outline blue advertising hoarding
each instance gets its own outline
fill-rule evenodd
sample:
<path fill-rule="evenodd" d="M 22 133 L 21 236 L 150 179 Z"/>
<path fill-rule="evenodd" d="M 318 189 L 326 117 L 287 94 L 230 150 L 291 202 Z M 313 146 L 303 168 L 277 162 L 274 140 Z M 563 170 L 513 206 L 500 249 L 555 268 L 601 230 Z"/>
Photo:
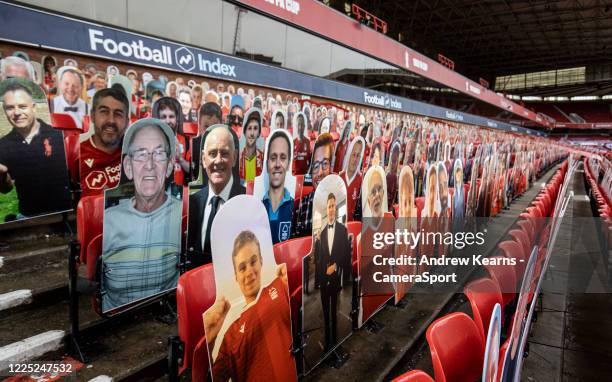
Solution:
<path fill-rule="evenodd" d="M 390 110 L 421 115 L 446 120 L 538 136 L 546 136 L 545 133 L 516 126 L 506 123 L 384 93 L 260 63 L 254 62 L 207 50 L 164 40 L 140 34 L 4 2 L 0 2 L 0 40 L 58 50 L 168 70 L 263 86 Z"/>

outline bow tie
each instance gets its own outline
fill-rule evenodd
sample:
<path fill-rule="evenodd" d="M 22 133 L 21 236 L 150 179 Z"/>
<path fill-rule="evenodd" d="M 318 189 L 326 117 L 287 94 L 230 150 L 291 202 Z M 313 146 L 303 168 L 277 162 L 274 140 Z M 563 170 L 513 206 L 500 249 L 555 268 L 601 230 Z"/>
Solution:
<path fill-rule="evenodd" d="M 332 225 L 328 225 L 328 229 L 333 229 L 334 227 L 333 223 Z"/>
<path fill-rule="evenodd" d="M 75 107 L 64 107 L 64 112 L 78 112 L 78 107 L 74 106 Z"/>

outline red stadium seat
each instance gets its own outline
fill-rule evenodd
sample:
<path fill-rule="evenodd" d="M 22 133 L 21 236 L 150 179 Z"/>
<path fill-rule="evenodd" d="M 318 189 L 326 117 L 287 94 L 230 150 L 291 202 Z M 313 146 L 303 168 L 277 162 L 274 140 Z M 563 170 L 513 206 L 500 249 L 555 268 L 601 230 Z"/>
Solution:
<path fill-rule="evenodd" d="M 472 382 L 478 379 L 482 374 L 482 370 L 484 354 L 484 345 L 479 330 L 473 320 L 463 312 L 455 312 L 447 315 L 434 321 L 427 330 L 426 336 L 430 349 L 436 382 Z"/>
<path fill-rule="evenodd" d="M 103 235 L 99 234 L 92 239 L 87 245 L 86 251 L 87 261 L 86 259 L 87 269 L 87 278 L 92 281 L 95 281 L 97 266 L 97 259 L 101 256 L 102 252 L 102 243 Z"/>
<path fill-rule="evenodd" d="M 254 181 L 250 181 L 246 182 L 246 195 L 253 195 L 254 191 Z"/>
<path fill-rule="evenodd" d="M 484 278 L 471 282 L 464 288 L 464 292 L 470 303 L 472 310 L 474 321 L 479 329 L 483 342 L 486 342 L 486 338 L 488 331 L 491 315 L 496 304 L 498 303 L 503 306 L 503 299 L 499 287 L 496 282 L 488 278 Z M 502 318 L 503 316 L 503 308 L 502 309 Z"/>
<path fill-rule="evenodd" d="M 300 199 L 304 196 L 302 196 L 303 191 L 304 175 L 302 174 L 297 174 L 299 175 L 295 175 L 296 183 L 295 194 L 295 200 Z"/>
<path fill-rule="evenodd" d="M 64 138 L 66 158 L 68 169 L 70 173 L 70 179 L 74 184 L 79 183 L 79 168 L 80 148 L 79 141 L 80 135 L 72 134 L 73 135 L 68 135 Z"/>
<path fill-rule="evenodd" d="M 362 223 L 358 221 L 352 221 L 347 223 L 347 230 L 349 235 L 352 235 L 352 239 L 351 241 L 353 250 L 352 253 L 352 259 L 354 274 L 356 278 L 358 274 L 357 266 L 358 250 L 357 245 L 358 247 L 357 239 L 361 232 L 362 228 Z"/>
<path fill-rule="evenodd" d="M 68 114 L 58 113 L 51 113 L 50 116 L 51 121 L 51 125 L 56 129 L 64 131 L 65 136 L 72 135 L 77 135 L 83 133 L 83 130 L 77 126 L 76 122 L 72 116 Z"/>
<path fill-rule="evenodd" d="M 517 279 L 514 266 L 508 265 L 493 265 L 489 264 L 484 266 L 494 282 L 496 282 L 502 294 L 503 303 L 502 308 L 512 301 L 516 295 L 516 291 Z M 503 258 L 503 256 L 495 256 L 490 259 Z"/>
<path fill-rule="evenodd" d="M 90 116 L 88 115 L 84 115 L 82 118 L 82 132 L 85 133 L 89 131 L 90 123 Z"/>
<path fill-rule="evenodd" d="M 77 239 L 81 246 L 80 259 L 81 263 L 87 263 L 87 248 L 91 240 L 102 233 L 104 208 L 104 195 L 95 195 L 82 197 L 77 206 Z"/>
<path fill-rule="evenodd" d="M 183 122 L 183 134 L 188 137 L 194 137 L 198 135 L 198 124 L 193 122 L 189 123 L 185 122 L 184 124 Z"/>
<path fill-rule="evenodd" d="M 525 270 L 528 258 L 523 251 L 523 248 L 521 244 L 513 240 L 508 240 L 498 244 L 498 248 L 502 251 L 503 255 L 508 258 L 512 258 L 516 260 L 516 274 L 519 280 L 522 279 L 522 276 Z"/>
<path fill-rule="evenodd" d="M 297 238 L 278 243 L 273 246 L 273 248 L 275 259 L 278 264 L 287 263 L 287 269 L 290 293 L 291 293 L 297 288 L 302 285 L 302 276 L 303 258 L 311 252 L 312 244 L 312 236 L 306 236 L 308 237 Z"/>
<path fill-rule="evenodd" d="M 504 342 L 500 348 L 499 353 L 498 374 L 498 380 L 501 381 L 503 365 L 505 356 L 510 343 L 511 338 L 508 337 Z"/>
<path fill-rule="evenodd" d="M 535 235 L 535 230 L 532 224 L 529 220 L 523 219 L 525 220 L 518 221 L 516 224 L 528 235 L 529 239 L 530 242 L 533 243 L 535 239 L 536 233 Z"/>
<path fill-rule="evenodd" d="M 419 370 L 412 370 L 401 375 L 392 380 L 392 382 L 435 382 L 428 374 L 423 371 Z"/>
<path fill-rule="evenodd" d="M 420 220 L 421 213 L 424 207 L 425 203 L 425 198 L 423 197 L 417 197 L 416 199 L 415 197 L 415 202 L 417 210 L 417 218 Z"/>
<path fill-rule="evenodd" d="M 514 240 L 522 245 L 524 255 L 525 254 L 527 254 L 531 252 L 531 244 L 533 244 L 529 242 L 529 238 L 528 236 L 523 230 L 519 229 L 514 229 L 509 231 L 509 234 Z"/>
<path fill-rule="evenodd" d="M 206 382 L 207 380 L 209 368 L 209 355 L 207 346 L 206 337 L 202 337 L 195 347 L 193 352 L 193 356 L 191 378 L 191 382 Z"/>
<path fill-rule="evenodd" d="M 265 126 L 261 128 L 261 135 L 263 138 L 267 138 L 269 136 L 270 132 L 270 128 Z"/>
<path fill-rule="evenodd" d="M 216 296 L 214 273 L 212 264 L 207 264 L 187 272 L 180 276 L 177 287 L 178 336 L 184 345 L 183 363 L 179 369 L 179 375 L 192 365 L 191 361 L 194 354 L 194 350 L 204 335 L 203 319 L 201 315 L 214 303 Z"/>

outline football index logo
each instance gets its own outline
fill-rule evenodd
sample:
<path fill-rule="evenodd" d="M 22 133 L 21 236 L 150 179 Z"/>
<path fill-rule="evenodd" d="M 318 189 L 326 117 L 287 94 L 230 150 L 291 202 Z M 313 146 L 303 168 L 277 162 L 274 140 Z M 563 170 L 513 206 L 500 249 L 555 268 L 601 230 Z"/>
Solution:
<path fill-rule="evenodd" d="M 175 59 L 178 66 L 185 71 L 190 72 L 195 68 L 196 62 L 194 54 L 190 50 L 185 47 L 181 47 L 175 51 Z"/>

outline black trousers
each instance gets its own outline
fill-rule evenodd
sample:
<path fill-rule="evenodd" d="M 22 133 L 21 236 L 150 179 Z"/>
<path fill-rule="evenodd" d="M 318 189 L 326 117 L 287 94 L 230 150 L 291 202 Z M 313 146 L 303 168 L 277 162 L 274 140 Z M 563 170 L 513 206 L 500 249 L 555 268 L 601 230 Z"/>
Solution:
<path fill-rule="evenodd" d="M 325 352 L 330 350 L 337 344 L 337 311 L 338 291 L 334 290 L 332 291 L 329 286 L 322 285 L 320 290 L 323 312 L 323 316 L 325 328 Z"/>

